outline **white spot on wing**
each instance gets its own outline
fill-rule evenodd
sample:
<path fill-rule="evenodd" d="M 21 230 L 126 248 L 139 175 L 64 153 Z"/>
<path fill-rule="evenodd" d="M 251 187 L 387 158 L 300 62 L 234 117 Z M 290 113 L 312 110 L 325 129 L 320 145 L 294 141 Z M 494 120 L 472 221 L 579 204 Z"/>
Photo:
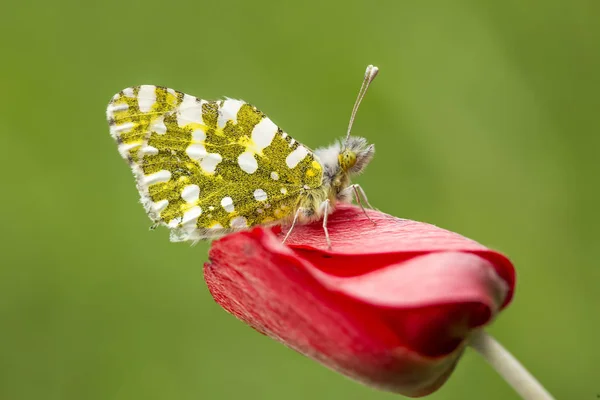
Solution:
<path fill-rule="evenodd" d="M 238 156 L 238 163 L 241 169 L 245 172 L 249 174 L 253 173 L 257 170 L 258 166 L 256 159 L 253 153 L 249 152 L 244 152 Z"/>
<path fill-rule="evenodd" d="M 152 208 L 156 213 L 160 213 L 161 212 L 168 206 L 169 202 L 167 199 L 164 199 L 157 202 L 153 203 L 152 204 Z"/>
<path fill-rule="evenodd" d="M 168 224 L 167 226 L 170 228 L 176 228 L 179 224 L 181 222 L 181 218 L 179 217 L 172 219 Z"/>
<path fill-rule="evenodd" d="M 218 117 L 217 121 L 218 127 L 223 128 L 228 120 L 230 120 L 234 123 L 237 123 L 237 114 L 239 110 L 244 103 L 243 101 L 232 99 L 227 99 L 223 101 L 223 105 L 218 109 Z"/>
<path fill-rule="evenodd" d="M 162 182 L 166 182 L 170 180 L 171 176 L 171 172 L 167 170 L 161 170 L 157 172 L 149 175 L 144 176 L 143 180 L 145 185 L 150 185 Z"/>
<path fill-rule="evenodd" d="M 151 129 L 152 131 L 157 133 L 158 134 L 165 134 L 167 130 L 167 128 L 164 122 L 164 118 L 165 117 L 161 116 L 157 118 L 157 119 L 153 121 L 151 125 Z"/>
<path fill-rule="evenodd" d="M 196 143 L 192 144 L 186 148 L 186 154 L 191 158 L 197 161 L 199 161 L 206 156 L 207 156 L 207 152 L 205 148 L 202 144 Z"/>
<path fill-rule="evenodd" d="M 282 187 L 280 190 L 281 193 L 285 195 L 286 193 L 287 195 L 287 189 Z"/>
<path fill-rule="evenodd" d="M 109 119 L 113 117 L 115 112 L 124 111 L 128 109 L 129 107 L 127 103 L 122 103 L 114 104 L 112 103 L 108 105 L 107 110 L 107 116 Z"/>
<path fill-rule="evenodd" d="M 118 146 L 118 149 L 120 153 L 123 158 L 127 158 L 129 155 L 130 150 L 140 145 L 140 141 L 136 142 L 130 143 L 123 143 Z"/>
<path fill-rule="evenodd" d="M 230 197 L 224 197 L 221 201 L 221 206 L 228 212 L 233 212 L 235 209 L 232 198 Z"/>
<path fill-rule="evenodd" d="M 177 112 L 177 121 L 179 126 L 183 127 L 191 123 L 204 124 L 202 117 L 202 107 L 201 102 L 198 102 L 196 98 L 192 96 L 185 94 L 183 97 L 182 103 L 179 106 Z"/>
<path fill-rule="evenodd" d="M 128 122 L 118 125 L 113 125 L 110 127 L 110 131 L 113 137 L 117 135 L 131 131 L 135 126 L 133 122 Z"/>
<path fill-rule="evenodd" d="M 209 173 L 214 173 L 217 166 L 222 160 L 222 158 L 220 154 L 216 153 L 208 153 L 202 160 L 200 163 L 201 168 L 206 172 Z M 196 146 L 199 144 L 195 144 L 188 147 L 188 148 L 192 146 Z"/>
<path fill-rule="evenodd" d="M 186 224 L 192 222 L 196 222 L 198 217 L 202 214 L 202 210 L 200 206 L 195 206 L 190 209 L 184 213 L 182 221 L 182 224 Z"/>
<path fill-rule="evenodd" d="M 304 147 L 302 146 L 298 146 L 295 150 L 290 153 L 286 158 L 286 163 L 289 168 L 293 168 L 297 166 L 299 162 L 303 160 L 308 154 L 308 150 Z"/>
<path fill-rule="evenodd" d="M 184 187 L 182 191 L 181 196 L 186 202 L 190 203 L 194 203 L 198 201 L 199 197 L 200 190 L 198 185 L 192 184 Z"/>
<path fill-rule="evenodd" d="M 140 111 L 146 113 L 152 110 L 152 106 L 156 103 L 156 90 L 155 92 L 156 87 L 152 85 L 143 85 L 139 87 L 138 98 L 138 105 Z"/>
<path fill-rule="evenodd" d="M 256 146 L 258 151 L 262 151 L 265 148 L 270 145 L 278 129 L 276 125 L 267 117 L 264 117 L 259 123 L 255 125 L 252 132 L 251 137 L 254 142 Z"/>
<path fill-rule="evenodd" d="M 267 200 L 268 197 L 266 192 L 264 190 L 260 189 L 256 189 L 253 194 L 255 199 L 258 201 L 263 201 Z"/>
<path fill-rule="evenodd" d="M 192 142 L 204 142 L 205 138 L 206 140 L 206 135 L 204 131 L 201 129 L 194 129 L 192 133 Z"/>
<path fill-rule="evenodd" d="M 158 149 L 152 146 L 146 145 L 140 149 L 140 153 L 143 155 L 156 155 L 159 153 Z"/>
<path fill-rule="evenodd" d="M 127 143 L 122 143 L 120 146 L 122 149 L 128 151 L 140 145 L 141 141 L 135 141 L 137 142 Z"/>
<path fill-rule="evenodd" d="M 248 226 L 246 218 L 239 216 L 237 216 L 230 221 L 230 227 L 233 228 L 244 228 Z"/>
<path fill-rule="evenodd" d="M 123 95 L 130 98 L 135 97 L 133 88 L 130 87 L 123 90 Z"/>
<path fill-rule="evenodd" d="M 278 180 L 279 178 L 279 174 L 277 172 L 273 171 L 272 170 L 270 177 L 274 180 Z"/>

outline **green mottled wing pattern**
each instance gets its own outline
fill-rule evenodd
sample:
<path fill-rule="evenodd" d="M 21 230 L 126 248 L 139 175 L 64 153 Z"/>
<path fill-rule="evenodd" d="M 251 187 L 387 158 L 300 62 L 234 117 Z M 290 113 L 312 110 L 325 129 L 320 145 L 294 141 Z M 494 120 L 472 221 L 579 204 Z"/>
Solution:
<path fill-rule="evenodd" d="M 143 85 L 126 89 L 116 94 L 108 105 L 107 112 L 111 135 L 117 141 L 119 152 L 130 163 L 135 176 L 142 203 L 151 219 L 156 223 L 168 226 L 171 230 L 171 240 L 178 241 L 212 238 L 257 225 L 272 225 L 290 219 L 296 212 L 301 192 L 321 187 L 322 181 L 322 167 L 310 150 L 293 139 L 279 128 L 258 109 L 240 100 L 207 101 L 166 88 L 149 85 Z"/>

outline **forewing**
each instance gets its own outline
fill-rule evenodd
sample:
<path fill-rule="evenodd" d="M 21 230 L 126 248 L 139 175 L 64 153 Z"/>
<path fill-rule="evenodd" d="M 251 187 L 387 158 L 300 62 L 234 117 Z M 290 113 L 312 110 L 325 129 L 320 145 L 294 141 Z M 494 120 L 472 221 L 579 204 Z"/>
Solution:
<path fill-rule="evenodd" d="M 301 192 L 322 186 L 322 167 L 309 149 L 297 142 L 280 129 L 258 109 L 240 100 L 205 101 L 170 89 L 149 85 L 125 89 L 114 96 L 108 106 L 107 113 L 112 135 L 117 142 L 121 155 L 129 161 L 135 175 L 142 203 L 154 223 L 167 225 L 172 230 L 171 239 L 175 241 L 211 238 L 256 225 L 275 223 L 293 215 Z"/>

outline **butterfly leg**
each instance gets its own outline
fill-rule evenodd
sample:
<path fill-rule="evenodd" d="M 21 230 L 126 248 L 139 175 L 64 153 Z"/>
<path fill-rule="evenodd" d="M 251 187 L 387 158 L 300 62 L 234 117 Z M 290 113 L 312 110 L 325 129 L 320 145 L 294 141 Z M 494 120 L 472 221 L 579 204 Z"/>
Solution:
<path fill-rule="evenodd" d="M 360 185 L 358 184 L 354 184 L 350 186 L 354 192 L 356 200 L 358 204 L 361 208 L 364 213 L 367 217 L 373 224 L 373 225 L 377 225 L 376 224 L 371 218 L 366 211 L 365 207 L 363 205 L 361 199 L 361 195 L 364 200 L 366 204 L 370 209 L 374 209 L 369 202 L 367 197 L 364 191 Z"/>
<path fill-rule="evenodd" d="M 331 200 L 327 199 L 322 203 L 321 202 L 321 207 L 323 211 L 323 229 L 325 236 L 328 248 L 328 250 L 332 250 L 332 247 L 328 230 L 327 225 L 328 217 L 329 213 L 330 201 Z"/>
<path fill-rule="evenodd" d="M 282 244 L 284 244 L 290 235 L 294 227 L 301 212 L 305 210 L 304 208 L 300 207 L 299 207 L 296 212 L 293 219 L 292 223 L 284 238 L 282 242 Z"/>

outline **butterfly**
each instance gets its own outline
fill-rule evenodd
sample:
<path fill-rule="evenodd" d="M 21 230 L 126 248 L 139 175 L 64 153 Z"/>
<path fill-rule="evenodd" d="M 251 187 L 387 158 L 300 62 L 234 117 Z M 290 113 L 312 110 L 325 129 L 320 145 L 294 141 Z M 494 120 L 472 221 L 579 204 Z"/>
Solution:
<path fill-rule="evenodd" d="M 230 99 L 208 101 L 162 86 L 144 85 L 127 88 L 114 95 L 107 107 L 107 115 L 111 136 L 116 140 L 121 156 L 127 160 L 134 174 L 142 204 L 155 226 L 164 225 L 170 228 L 170 241 L 195 241 L 216 238 L 254 226 L 290 225 L 285 241 L 296 225 L 322 220 L 327 245 L 331 248 L 327 224 L 328 215 L 334 210 L 336 202 L 351 202 L 354 197 L 361 206 L 363 200 L 368 205 L 366 195 L 359 185 L 351 183 L 351 176 L 361 173 L 374 156 L 374 146 L 361 137 L 349 136 L 359 106 L 370 84 L 378 73 L 379 68 L 369 65 L 351 115 L 346 137 L 330 146 L 312 150 L 292 138 L 257 108 L 241 100 Z"/>

